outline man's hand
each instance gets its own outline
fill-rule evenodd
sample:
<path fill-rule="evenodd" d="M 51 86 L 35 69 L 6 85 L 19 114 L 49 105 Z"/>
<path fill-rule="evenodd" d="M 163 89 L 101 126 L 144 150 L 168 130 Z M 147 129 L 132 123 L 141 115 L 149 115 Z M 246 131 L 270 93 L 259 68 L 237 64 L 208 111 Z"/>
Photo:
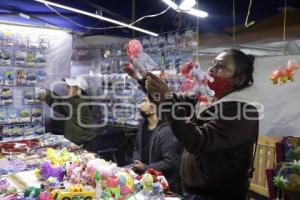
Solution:
<path fill-rule="evenodd" d="M 130 166 L 132 166 L 134 170 L 139 171 L 143 171 L 144 169 L 144 165 L 141 161 L 137 160 L 135 160 L 133 164 Z"/>
<path fill-rule="evenodd" d="M 167 99 L 171 99 L 172 98 L 172 94 L 169 89 L 168 86 L 163 80 L 149 72 L 147 72 L 146 76 L 145 87 L 146 91 L 152 96 L 154 100 L 160 103 L 162 103 L 166 101 Z"/>

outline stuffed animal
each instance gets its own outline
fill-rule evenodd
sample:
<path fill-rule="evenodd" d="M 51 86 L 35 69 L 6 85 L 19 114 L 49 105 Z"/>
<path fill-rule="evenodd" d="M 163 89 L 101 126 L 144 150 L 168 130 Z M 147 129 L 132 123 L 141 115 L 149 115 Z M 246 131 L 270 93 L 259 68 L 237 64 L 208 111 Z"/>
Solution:
<path fill-rule="evenodd" d="M 41 165 L 40 169 L 35 170 L 35 173 L 38 177 L 39 178 L 43 180 L 47 180 L 50 177 L 54 177 L 58 179 L 59 181 L 63 181 L 64 173 L 64 171 L 62 167 L 60 166 L 53 167 L 48 160 Z"/>

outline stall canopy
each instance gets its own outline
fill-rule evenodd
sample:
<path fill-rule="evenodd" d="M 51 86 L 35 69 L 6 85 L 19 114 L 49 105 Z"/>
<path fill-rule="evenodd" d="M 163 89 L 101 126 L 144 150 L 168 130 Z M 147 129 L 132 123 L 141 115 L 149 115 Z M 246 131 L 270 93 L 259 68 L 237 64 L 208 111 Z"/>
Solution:
<path fill-rule="evenodd" d="M 1 0 L 0 9 L 0 20 L 5 21 L 23 23 L 39 26 L 43 26 L 48 25 L 71 30 L 79 33 L 83 35 L 96 35 L 94 34 L 106 35 L 131 36 L 131 31 L 127 29 L 103 29 L 114 25 L 72 12 L 57 8 L 51 9 L 43 4 L 37 2 L 33 0 L 9 0 L 11 1 Z M 111 0 L 107 1 L 85 0 L 67 1 L 69 0 L 52 0 L 54 2 L 80 9 L 93 13 L 97 13 L 101 15 L 125 22 L 130 23 L 132 19 L 132 3 L 135 2 L 135 20 L 146 15 L 158 13 L 168 8 L 161 0 L 145 0 L 141 1 L 125 0 Z M 211 33 L 224 34 L 230 37 L 231 33 L 225 29 L 233 25 L 232 14 L 233 0 L 210 1 L 212 0 L 199 0 L 199 8 L 208 12 L 209 17 L 200 19 L 200 29 L 201 33 Z M 135 25 L 158 33 L 191 28 L 196 26 L 196 17 L 185 14 L 179 14 L 175 11 L 171 9 L 165 13 L 153 19 L 147 18 Z M 284 0 L 266 0 L 262 1 L 253 1 L 249 15 L 249 20 L 257 23 L 281 12 L 285 2 Z M 235 1 L 236 25 L 243 27 L 249 7 L 249 1 Z M 294 0 L 287 0 L 287 4 L 288 10 L 300 9 L 300 1 Z M 138 32 L 136 36 L 142 36 Z M 97 28 L 99 29 L 91 29 L 91 27 Z"/>

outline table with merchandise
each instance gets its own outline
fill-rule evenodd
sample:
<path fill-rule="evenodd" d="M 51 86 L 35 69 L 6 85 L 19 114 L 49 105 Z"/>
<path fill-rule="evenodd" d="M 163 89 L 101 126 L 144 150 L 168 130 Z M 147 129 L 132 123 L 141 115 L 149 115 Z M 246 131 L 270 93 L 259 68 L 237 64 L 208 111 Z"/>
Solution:
<path fill-rule="evenodd" d="M 50 134 L 46 134 L 37 138 L 10 142 L 0 143 L 0 200 L 71 200 L 75 199 L 82 200 L 91 200 L 95 199 L 100 200 L 114 200 L 159 199 L 181 199 L 169 191 L 168 193 L 168 184 L 164 176 L 158 171 L 151 169 L 147 170 L 143 175 L 138 175 L 128 167 L 119 167 L 114 163 L 100 158 L 96 155 L 88 152 L 67 140 L 63 136 L 59 136 Z"/>

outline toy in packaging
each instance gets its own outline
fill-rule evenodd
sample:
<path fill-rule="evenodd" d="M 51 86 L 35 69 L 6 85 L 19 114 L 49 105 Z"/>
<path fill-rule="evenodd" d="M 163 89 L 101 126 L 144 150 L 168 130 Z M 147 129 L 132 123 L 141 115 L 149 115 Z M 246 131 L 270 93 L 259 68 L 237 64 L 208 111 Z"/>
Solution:
<path fill-rule="evenodd" d="M 17 50 L 16 53 L 15 62 L 17 67 L 25 67 L 26 65 L 26 61 L 27 55 L 26 51 L 22 50 Z"/>
<path fill-rule="evenodd" d="M 28 51 L 26 57 L 26 67 L 35 67 L 35 64 L 36 52 L 32 51 Z"/>
<path fill-rule="evenodd" d="M 46 49 L 49 47 L 49 39 L 47 35 L 41 34 L 39 36 L 39 48 Z"/>
<path fill-rule="evenodd" d="M 191 45 L 193 37 L 193 30 L 187 30 L 186 32 L 185 30 L 184 37 L 184 44 L 183 49 L 191 49 Z"/>
<path fill-rule="evenodd" d="M 197 32 L 195 31 L 192 32 L 192 37 L 190 43 L 190 47 L 193 51 L 194 50 L 198 49 L 198 39 Z"/>
<path fill-rule="evenodd" d="M 16 72 L 13 70 L 5 70 L 4 73 L 4 84 L 7 85 L 16 85 Z"/>
<path fill-rule="evenodd" d="M 45 128 L 42 124 L 38 124 L 34 126 L 34 131 L 35 135 L 41 135 L 45 133 Z"/>
<path fill-rule="evenodd" d="M 150 47 L 151 52 L 153 50 L 158 50 L 159 46 L 158 37 L 152 37 L 150 38 L 151 44 L 151 49 Z"/>
<path fill-rule="evenodd" d="M 183 45 L 183 42 L 184 38 L 182 37 L 181 36 L 179 32 L 176 32 L 174 36 L 175 38 L 175 44 L 177 49 L 182 49 Z"/>
<path fill-rule="evenodd" d="M 175 56 L 176 52 L 174 51 L 167 51 L 165 54 L 165 69 L 167 70 L 171 70 L 175 68 Z"/>
<path fill-rule="evenodd" d="M 42 109 L 39 107 L 34 107 L 36 108 L 32 108 L 31 114 L 31 118 L 33 123 L 37 123 L 42 122 Z"/>
<path fill-rule="evenodd" d="M 37 76 L 35 72 L 35 70 L 27 70 L 26 85 L 31 85 L 29 86 L 36 85 L 37 83 Z"/>
<path fill-rule="evenodd" d="M 159 52 L 153 52 L 152 54 L 151 52 L 151 57 L 155 63 L 160 63 L 161 61 L 161 54 L 163 53 Z M 153 70 L 158 70 L 156 69 L 155 69 Z"/>
<path fill-rule="evenodd" d="M 7 66 L 11 65 L 11 52 L 8 50 L 0 49 L 0 65 L 3 66 Z"/>
<path fill-rule="evenodd" d="M 4 85 L 4 75 L 2 70 L 0 70 L 0 85 Z"/>
<path fill-rule="evenodd" d="M 34 131 L 33 126 L 27 125 L 29 126 L 25 126 L 23 130 L 25 138 L 26 137 L 34 135 Z"/>
<path fill-rule="evenodd" d="M 41 102 L 39 99 L 39 97 L 44 96 L 46 96 L 46 90 L 44 88 L 36 87 L 35 88 L 35 93 L 34 91 L 35 95 L 35 102 Z"/>
<path fill-rule="evenodd" d="M 43 82 L 45 79 L 47 75 L 44 69 L 41 69 L 36 71 L 37 81 L 39 82 Z"/>
<path fill-rule="evenodd" d="M 144 51 L 146 51 L 146 52 L 150 50 L 151 44 L 150 46 L 150 41 L 149 37 L 145 37 L 142 39 L 142 43 Z"/>
<path fill-rule="evenodd" d="M 13 102 L 13 93 L 12 89 L 8 88 L 2 88 L 1 91 L 1 105 L 5 105 L 12 104 Z"/>
<path fill-rule="evenodd" d="M 24 104 L 33 104 L 35 102 L 35 98 L 34 89 L 32 88 L 25 88 L 24 93 Z"/>
<path fill-rule="evenodd" d="M 46 60 L 44 52 L 37 52 L 35 56 L 35 60 L 36 66 L 37 67 L 41 68 L 46 66 Z"/>
<path fill-rule="evenodd" d="M 122 44 L 118 43 L 120 44 L 117 44 L 116 49 L 117 47 L 117 56 L 122 56 L 123 54 L 122 55 L 123 51 L 122 48 Z"/>
<path fill-rule="evenodd" d="M 103 54 L 104 58 L 108 58 L 112 55 L 111 54 L 110 46 L 108 45 L 104 47 L 104 56 Z"/>
<path fill-rule="evenodd" d="M 20 119 L 19 118 L 19 111 L 15 108 L 9 108 L 8 111 L 8 123 L 12 124 L 13 123 L 18 123 Z"/>
<path fill-rule="evenodd" d="M 6 29 L 2 31 L 3 35 L 2 45 L 3 44 L 5 46 L 13 46 L 14 44 L 14 34 L 12 30 L 10 30 Z"/>
<path fill-rule="evenodd" d="M 17 83 L 16 81 L 17 85 L 23 86 L 21 85 L 26 85 L 26 71 L 22 69 L 18 69 L 20 70 L 17 70 Z"/>
<path fill-rule="evenodd" d="M 28 40 L 28 44 L 29 48 L 39 48 L 39 36 L 40 35 L 36 34 L 33 33 L 29 35 Z"/>
<path fill-rule="evenodd" d="M 3 126 L 2 133 L 2 137 L 5 138 L 13 137 L 14 133 L 14 127 L 11 125 L 5 125 L 7 126 Z"/>
<path fill-rule="evenodd" d="M 167 36 L 167 41 L 166 48 L 169 49 L 175 49 L 176 42 L 175 41 L 175 35 L 171 33 L 170 32 Z"/>
<path fill-rule="evenodd" d="M 0 45 L 3 45 L 3 39 L 4 35 L 3 30 L 0 30 Z"/>
<path fill-rule="evenodd" d="M 208 104 L 208 98 L 213 98 L 215 94 L 215 92 L 209 88 L 208 82 L 209 83 L 210 81 L 210 83 L 214 81 L 214 78 L 212 77 L 207 73 L 201 70 L 200 65 L 195 62 L 195 61 L 191 60 L 183 65 L 181 69 L 182 74 L 186 79 L 183 83 L 181 87 L 181 92 L 194 91 L 196 94 L 199 101 Z"/>
<path fill-rule="evenodd" d="M 165 48 L 166 44 L 166 39 L 165 35 L 160 35 L 158 39 L 158 44 L 159 48 L 157 49 L 162 50 Z"/>
<path fill-rule="evenodd" d="M 18 32 L 17 34 L 16 32 L 16 37 L 15 42 L 16 46 L 23 48 L 26 48 L 28 45 L 28 38 L 26 34 L 24 33 Z"/>
<path fill-rule="evenodd" d="M 23 127 L 21 126 L 14 126 L 14 128 L 13 133 L 14 137 L 19 137 L 23 136 L 24 132 L 23 131 Z"/>
<path fill-rule="evenodd" d="M 1 109 L 0 110 L 0 124 L 7 124 L 8 122 L 8 118 L 7 109 L 3 108 Z"/>
<path fill-rule="evenodd" d="M 134 40 L 129 41 L 126 48 L 128 57 L 130 62 L 132 63 L 132 65 L 128 65 L 127 68 L 128 71 L 133 70 L 136 74 L 138 78 L 138 79 L 142 79 L 146 74 L 147 71 L 150 71 L 156 68 L 158 68 L 158 65 L 153 61 L 149 55 L 144 52 L 141 44 L 139 41 L 134 39 Z"/>
<path fill-rule="evenodd" d="M 30 110 L 31 109 L 25 108 L 24 108 L 20 110 L 20 122 L 30 123 L 29 122 L 31 121 L 30 117 L 31 119 Z"/>
<path fill-rule="evenodd" d="M 175 68 L 179 70 L 183 63 L 183 58 L 180 52 L 178 50 L 175 54 Z"/>
<path fill-rule="evenodd" d="M 117 49 L 116 45 L 112 44 L 110 47 L 110 56 L 116 56 L 117 54 Z"/>

